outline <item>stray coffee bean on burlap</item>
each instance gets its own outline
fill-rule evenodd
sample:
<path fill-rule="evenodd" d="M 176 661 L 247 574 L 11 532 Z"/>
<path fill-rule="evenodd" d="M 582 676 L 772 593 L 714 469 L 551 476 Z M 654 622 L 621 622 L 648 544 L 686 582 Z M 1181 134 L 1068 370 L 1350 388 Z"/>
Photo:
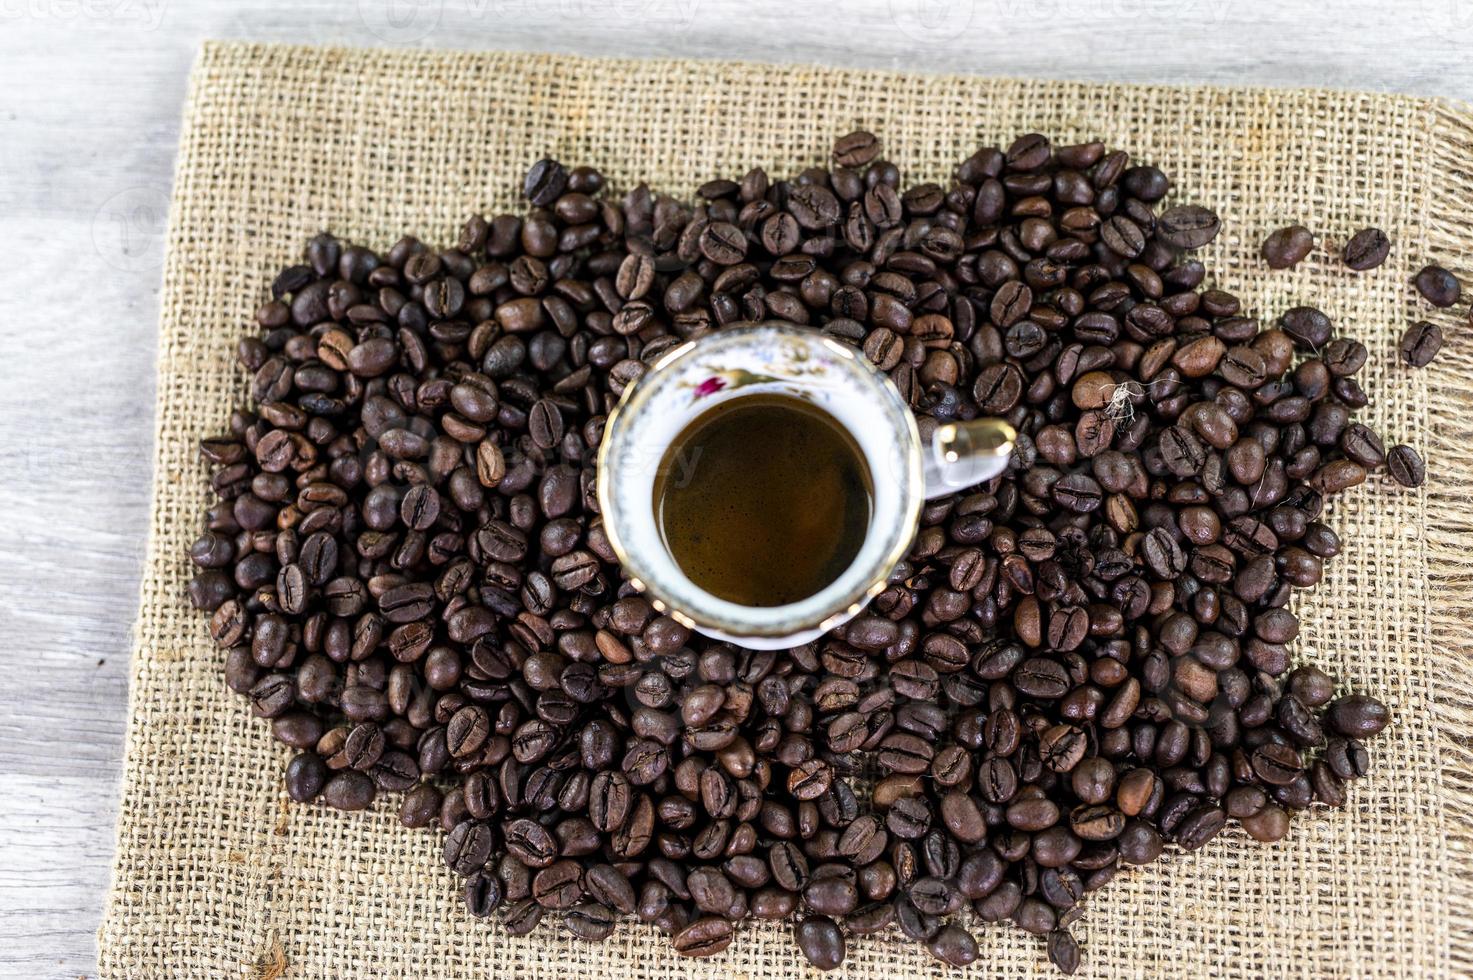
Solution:
<path fill-rule="evenodd" d="M 1056 147 L 1036 133 L 961 161 L 950 183 L 905 186 L 874 135 L 859 132 L 837 142 L 833 165 L 775 181 L 760 169 L 701 186 L 693 206 L 640 186 L 616 200 L 597 171 L 541 160 L 526 177 L 530 213 L 470 219 L 455 247 L 436 249 L 406 237 L 381 254 L 322 234 L 276 280 L 237 356 L 251 379 L 252 407 L 234 413 L 227 434 L 201 443 L 219 499 L 190 555 L 199 569 L 188 590 L 225 654 L 225 679 L 297 754 L 285 771 L 289 796 L 354 811 L 391 792 L 407 827 L 439 826 L 447 865 L 464 878 L 466 908 L 520 935 L 550 918 L 582 940 L 604 940 L 627 915 L 655 924 L 688 956 L 721 953 L 748 917 L 789 920 L 804 957 L 829 969 L 863 936 L 896 926 L 949 965 L 978 959 L 977 930 L 1004 919 L 1033 934 L 1063 972 L 1081 962 L 1071 930 L 1087 894 L 1171 848 L 1197 850 L 1234 823 L 1261 842 L 1283 838 L 1294 814 L 1318 803 L 1338 807 L 1370 765 L 1364 742 L 1388 725 L 1388 709 L 1294 658 L 1293 591 L 1316 586 L 1342 542 L 1321 516 L 1326 499 L 1383 468 L 1408 487 L 1426 478 L 1420 456 L 1353 421 L 1368 399 L 1355 380 L 1368 352 L 1315 307 L 1250 312 L 1183 254 L 1218 235 L 1218 215 L 1195 201 L 1165 207 L 1167 175 L 1097 143 Z M 779 653 L 750 652 L 694 635 L 624 583 L 598 516 L 593 465 L 606 416 L 625 389 L 676 343 L 754 319 L 804 324 L 854 346 L 890 375 L 928 437 L 938 422 L 1004 416 L 1020 433 L 1012 468 L 998 480 L 926 504 L 914 546 L 866 613 L 817 642 Z M 1292 266 L 1314 241 L 1294 226 L 1264 244 L 1270 266 Z M 1346 264 L 1368 270 L 1385 258 L 1385 237 L 1370 229 L 1346 247 Z M 1434 303 L 1456 301 L 1457 281 L 1430 267 L 1415 284 Z M 1439 336 L 1418 327 L 1402 347 L 1411 364 L 1433 356 Z"/>

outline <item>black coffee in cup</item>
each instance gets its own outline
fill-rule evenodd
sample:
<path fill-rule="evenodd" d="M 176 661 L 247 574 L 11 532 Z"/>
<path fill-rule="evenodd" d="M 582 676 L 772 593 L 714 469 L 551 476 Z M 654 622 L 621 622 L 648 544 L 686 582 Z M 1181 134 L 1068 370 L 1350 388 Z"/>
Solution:
<path fill-rule="evenodd" d="M 780 606 L 812 596 L 837 578 L 857 556 L 870 522 L 873 487 L 870 471 L 855 440 L 827 414 L 795 396 L 762 394 L 724 401 L 695 418 L 673 441 L 663 457 L 654 488 L 654 504 L 663 540 L 679 568 L 696 585 L 717 597 L 748 606 Z"/>

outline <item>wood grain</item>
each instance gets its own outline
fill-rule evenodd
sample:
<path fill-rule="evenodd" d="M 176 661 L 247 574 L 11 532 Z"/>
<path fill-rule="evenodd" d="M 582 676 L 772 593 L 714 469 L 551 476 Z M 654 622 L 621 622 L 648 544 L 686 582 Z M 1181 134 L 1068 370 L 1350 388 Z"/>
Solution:
<path fill-rule="evenodd" d="M 1323 3 L 1289 0 L 1270 6 L 1238 0 L 881 0 L 802 5 L 785 0 L 366 0 L 335 5 L 259 0 L 247 9 L 219 0 L 0 0 L 0 207 L 7 243 L 0 261 L 0 660 L 0 936 L 0 975 L 37 980 L 90 975 L 95 969 L 95 932 L 108 873 L 126 699 L 127 654 L 146 530 L 152 446 L 153 354 L 162 241 L 180 111 L 195 47 L 207 36 L 303 42 L 556 50 L 605 55 L 717 57 L 1122 81 L 1348 87 L 1473 99 L 1473 70 L 1463 52 L 1473 35 L 1473 0 L 1346 0 L 1329 15 Z"/>

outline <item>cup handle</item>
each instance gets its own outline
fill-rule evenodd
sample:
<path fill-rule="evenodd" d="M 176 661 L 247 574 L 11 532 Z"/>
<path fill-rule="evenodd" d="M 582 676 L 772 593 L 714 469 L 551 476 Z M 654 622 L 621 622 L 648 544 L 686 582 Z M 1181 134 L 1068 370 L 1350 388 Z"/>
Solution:
<path fill-rule="evenodd" d="M 924 473 L 925 495 L 928 499 L 949 494 L 994 478 L 1006 470 L 1016 439 L 1016 430 L 1001 419 L 985 418 L 975 420 L 941 424 L 936 428 L 924 457 Z"/>

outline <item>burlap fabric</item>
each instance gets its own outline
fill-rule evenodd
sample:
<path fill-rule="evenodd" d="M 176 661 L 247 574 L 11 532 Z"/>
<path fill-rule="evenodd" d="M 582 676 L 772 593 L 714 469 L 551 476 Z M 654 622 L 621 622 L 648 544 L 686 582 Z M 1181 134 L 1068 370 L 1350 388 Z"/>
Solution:
<path fill-rule="evenodd" d="M 1213 204 L 1227 229 L 1203 254 L 1212 281 L 1243 296 L 1247 309 L 1269 319 L 1296 302 L 1315 302 L 1372 351 L 1365 377 L 1374 429 L 1424 449 L 1434 475 L 1425 491 L 1406 492 L 1377 477 L 1335 506 L 1333 520 L 1349 543 L 1318 590 L 1302 598 L 1299 654 L 1393 706 L 1396 726 L 1374 744 L 1374 775 L 1356 785 L 1347 811 L 1308 813 L 1279 846 L 1257 846 L 1233 830 L 1193 857 L 1173 855 L 1091 897 L 1081 935 L 1088 977 L 1459 977 L 1473 974 L 1469 926 L 1470 754 L 1473 552 L 1473 338 L 1459 315 L 1438 313 L 1451 345 L 1431 370 L 1411 371 L 1395 359 L 1395 340 L 1410 318 L 1427 314 L 1406 284 L 1423 261 L 1438 260 L 1473 279 L 1472 115 L 1443 103 L 1359 93 L 1121 87 L 715 63 L 601 61 L 549 56 L 327 50 L 234 44 L 207 46 L 196 67 L 181 140 L 161 309 L 154 514 L 133 658 L 130 719 L 114 881 L 99 944 L 104 978 L 373 977 L 790 977 L 808 972 L 783 928 L 745 927 L 727 953 L 705 962 L 679 959 L 650 927 L 626 926 L 601 947 L 575 943 L 550 926 L 518 939 L 463 913 L 456 879 L 442 866 L 438 833 L 403 831 L 387 802 L 359 815 L 288 804 L 279 779 L 287 754 L 221 681 L 221 659 L 184 597 L 188 546 L 209 498 L 195 439 L 221 429 L 246 389 L 231 352 L 272 275 L 319 229 L 384 248 L 407 229 L 432 242 L 451 242 L 468 212 L 522 207 L 516 196 L 526 165 L 544 154 L 600 166 L 619 191 L 642 179 L 682 196 L 712 176 L 736 176 L 757 163 L 780 175 L 825 161 L 833 138 L 859 125 L 877 132 L 907 179 L 945 179 L 974 146 L 1035 129 L 1064 142 L 1100 137 L 1175 176 L 1175 199 Z M 941 973 L 921 948 L 897 935 L 854 942 L 843 975 L 879 978 Z M 982 927 L 980 976 L 1051 976 L 1038 941 L 1011 928 Z M 1294 220 L 1317 230 L 1322 248 L 1295 271 L 1269 273 L 1255 253 L 1264 234 Z M 1352 231 L 1374 223 L 1396 243 L 1388 266 L 1367 275 L 1348 273 L 1335 256 Z"/>

